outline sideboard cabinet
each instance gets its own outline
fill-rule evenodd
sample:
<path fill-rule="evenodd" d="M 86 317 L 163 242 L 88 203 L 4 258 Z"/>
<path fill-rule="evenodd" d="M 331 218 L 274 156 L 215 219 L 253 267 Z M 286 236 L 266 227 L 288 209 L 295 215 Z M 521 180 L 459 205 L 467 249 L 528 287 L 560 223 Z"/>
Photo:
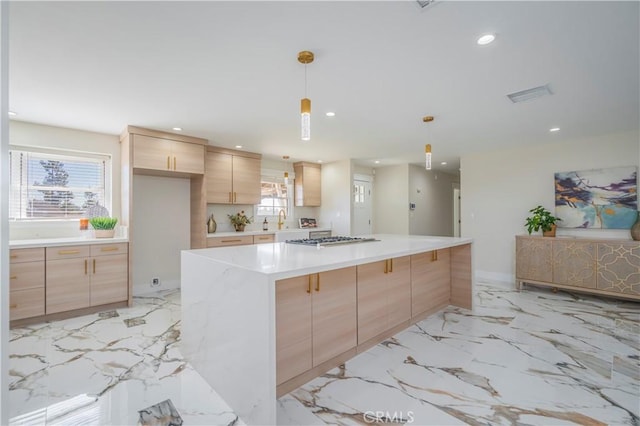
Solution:
<path fill-rule="evenodd" d="M 516 236 L 516 279 L 519 289 L 526 283 L 630 299 L 640 300 L 640 242 L 628 240 L 610 240 L 562 237 Z"/>

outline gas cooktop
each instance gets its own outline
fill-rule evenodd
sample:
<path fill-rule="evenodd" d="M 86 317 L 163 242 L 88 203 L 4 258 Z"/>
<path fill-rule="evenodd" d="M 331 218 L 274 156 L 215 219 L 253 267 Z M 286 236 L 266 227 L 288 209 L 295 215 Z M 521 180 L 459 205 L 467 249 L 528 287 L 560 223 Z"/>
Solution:
<path fill-rule="evenodd" d="M 286 240 L 286 243 L 295 244 L 315 246 L 323 246 L 336 245 L 358 243 L 364 242 L 379 241 L 374 238 L 368 237 L 357 237 L 337 236 L 332 237 L 314 238 L 307 239 Z"/>

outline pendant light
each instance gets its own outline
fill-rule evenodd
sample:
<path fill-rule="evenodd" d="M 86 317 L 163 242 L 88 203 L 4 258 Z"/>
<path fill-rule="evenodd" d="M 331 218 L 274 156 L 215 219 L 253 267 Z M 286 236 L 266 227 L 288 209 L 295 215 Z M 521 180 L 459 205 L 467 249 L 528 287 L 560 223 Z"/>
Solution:
<path fill-rule="evenodd" d="M 284 181 L 285 185 L 288 185 L 289 176 L 288 172 L 285 171 L 284 174 Z"/>
<path fill-rule="evenodd" d="M 431 148 L 431 144 L 426 144 L 425 147 L 425 166 L 426 170 L 431 170 L 431 163 L 432 157 Z M 426 116 L 424 117 L 423 118 L 423 122 L 428 123 L 433 121 L 435 117 L 431 116 Z"/>
<path fill-rule="evenodd" d="M 301 101 L 301 139 L 305 141 L 310 140 L 310 125 L 311 103 L 310 99 L 307 98 L 307 64 L 312 63 L 314 59 L 313 53 L 309 51 L 301 51 L 298 55 L 298 61 L 305 65 L 305 97 Z"/>

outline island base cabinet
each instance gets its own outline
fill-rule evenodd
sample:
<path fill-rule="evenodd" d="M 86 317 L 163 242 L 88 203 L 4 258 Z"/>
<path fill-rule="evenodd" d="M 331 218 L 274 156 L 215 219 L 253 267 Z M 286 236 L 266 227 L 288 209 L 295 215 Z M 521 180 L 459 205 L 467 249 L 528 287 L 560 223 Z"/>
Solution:
<path fill-rule="evenodd" d="M 356 299 L 356 266 L 276 281 L 276 380 L 279 385 L 321 364 L 334 358 L 355 347 L 357 338 Z"/>
<path fill-rule="evenodd" d="M 411 256 L 411 285 L 412 297 L 411 314 L 413 318 L 423 314 L 428 314 L 450 303 L 451 292 L 450 249 L 441 249 L 417 254 Z"/>
<path fill-rule="evenodd" d="M 411 285 L 410 256 L 405 256 L 361 265 L 357 265 L 358 333 L 358 346 L 363 343 L 410 319 L 411 315 Z"/>

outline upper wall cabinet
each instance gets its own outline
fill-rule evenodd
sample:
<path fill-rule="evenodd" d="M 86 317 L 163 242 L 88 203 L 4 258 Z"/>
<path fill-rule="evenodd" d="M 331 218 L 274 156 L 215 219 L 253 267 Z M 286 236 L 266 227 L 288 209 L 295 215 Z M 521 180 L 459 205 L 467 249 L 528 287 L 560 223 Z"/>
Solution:
<path fill-rule="evenodd" d="M 144 173 L 166 175 L 204 175 L 204 164 L 206 139 L 202 139 L 175 135 L 176 139 L 165 136 L 173 134 L 160 134 L 154 135 L 147 132 L 143 134 L 132 132 L 131 139 L 133 146 L 133 170 L 139 173 Z"/>
<path fill-rule="evenodd" d="M 321 205 L 321 168 L 320 164 L 309 163 L 305 162 L 294 163 L 295 181 L 295 206 L 309 206 L 316 207 Z"/>
<path fill-rule="evenodd" d="M 252 205 L 260 203 L 261 189 L 261 155 L 257 154 L 212 147 L 208 147 L 206 155 L 206 173 L 205 171 L 207 203 L 224 204 L 247 204 Z"/>

